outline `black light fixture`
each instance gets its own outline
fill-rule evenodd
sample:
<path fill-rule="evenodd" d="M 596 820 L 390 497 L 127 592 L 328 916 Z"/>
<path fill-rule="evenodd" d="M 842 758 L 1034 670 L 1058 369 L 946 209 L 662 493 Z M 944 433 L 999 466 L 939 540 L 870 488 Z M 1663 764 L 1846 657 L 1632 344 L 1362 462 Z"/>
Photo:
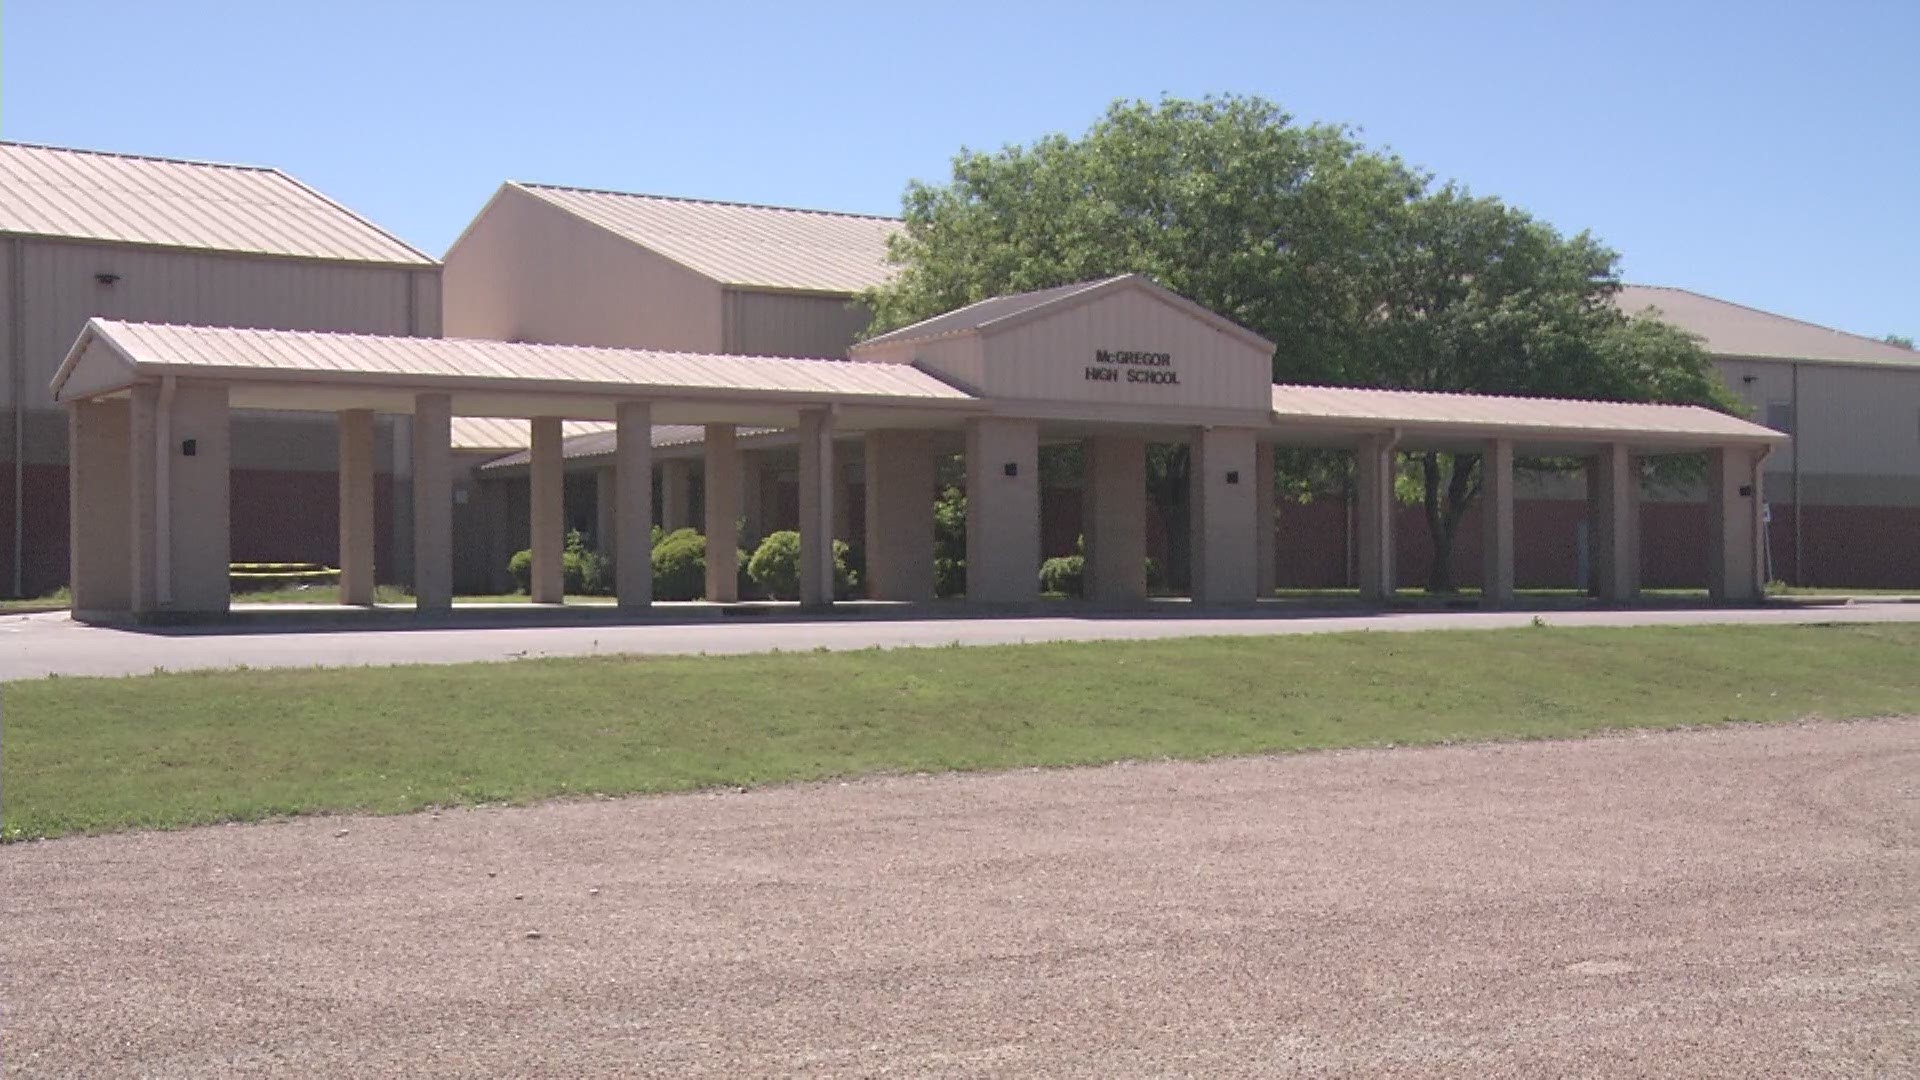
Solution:
<path fill-rule="evenodd" d="M 1226 482 L 1231 485 L 1239 483 L 1239 470 L 1229 470 L 1226 474 Z"/>
<path fill-rule="evenodd" d="M 1018 474 L 1018 464 L 1015 462 L 1007 462 L 1004 466 L 1004 475 L 1008 477 L 1016 477 Z"/>
<path fill-rule="evenodd" d="M 1741 485 L 1739 488 L 1739 495 L 1743 497 L 1752 497 L 1754 493 L 1754 489 L 1752 485 Z"/>
<path fill-rule="evenodd" d="M 183 456 L 190 457 L 196 456 L 197 452 L 197 440 L 190 438 L 182 441 L 181 446 L 181 451 Z"/>
<path fill-rule="evenodd" d="M 109 272 L 101 272 L 95 274 L 95 279 L 98 284 L 109 286 L 114 285 L 120 278 L 120 274 Z"/>

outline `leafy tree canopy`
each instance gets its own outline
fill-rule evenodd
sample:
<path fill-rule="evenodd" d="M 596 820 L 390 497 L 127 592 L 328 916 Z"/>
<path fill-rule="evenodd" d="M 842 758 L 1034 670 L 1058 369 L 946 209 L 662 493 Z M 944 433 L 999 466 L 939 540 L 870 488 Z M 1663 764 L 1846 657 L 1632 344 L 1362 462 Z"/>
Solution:
<path fill-rule="evenodd" d="M 1434 180 L 1391 154 L 1367 148 L 1343 125 L 1304 124 L 1263 98 L 1227 95 L 1198 100 L 1120 101 L 1078 139 L 1060 135 L 990 153 L 962 150 L 944 184 L 912 182 L 904 197 L 905 228 L 891 242 L 897 277 L 865 295 L 880 332 L 993 296 L 1137 271 L 1276 342 L 1275 381 L 1690 403 L 1736 408 L 1697 341 L 1661 322 L 1626 316 L 1611 302 L 1619 287 L 1618 255 L 1585 232 L 1569 237 L 1518 209 Z M 1420 461 L 1441 589 L 1452 530 L 1477 492 L 1476 458 L 1427 455 Z M 1155 475 L 1178 483 L 1185 464 L 1175 455 L 1156 463 Z M 1288 455 L 1296 473 L 1312 468 L 1305 457 Z"/>

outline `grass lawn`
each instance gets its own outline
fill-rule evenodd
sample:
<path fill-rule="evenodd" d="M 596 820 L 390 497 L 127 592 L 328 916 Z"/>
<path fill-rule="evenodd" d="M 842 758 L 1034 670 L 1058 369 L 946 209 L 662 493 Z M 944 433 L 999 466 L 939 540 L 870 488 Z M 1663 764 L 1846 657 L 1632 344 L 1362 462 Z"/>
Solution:
<path fill-rule="evenodd" d="M 892 771 L 981 769 L 1471 740 L 1581 735 L 1610 728 L 1920 713 L 1920 625 L 1558 629 L 1211 639 L 716 657 L 602 658 L 449 666 L 167 674 L 119 679 L 54 679 L 6 684 L 0 834 L 10 839 L 259 818 L 316 811 L 402 812 L 433 805 L 772 783 Z"/>

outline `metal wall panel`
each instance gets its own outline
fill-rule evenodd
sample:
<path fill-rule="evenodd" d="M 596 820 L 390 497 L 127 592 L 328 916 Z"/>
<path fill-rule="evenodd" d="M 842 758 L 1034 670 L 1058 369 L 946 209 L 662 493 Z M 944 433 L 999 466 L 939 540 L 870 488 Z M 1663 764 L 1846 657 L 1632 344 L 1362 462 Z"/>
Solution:
<path fill-rule="evenodd" d="M 515 187 L 501 190 L 447 254 L 443 274 L 445 329 L 448 336 L 540 343 L 679 350 L 714 353 L 723 351 L 722 286 Z"/>
<path fill-rule="evenodd" d="M 1920 367 L 1900 368 L 1881 366 L 1801 363 L 1799 374 L 1799 395 L 1795 416 L 1794 445 L 1777 450 L 1767 462 L 1772 494 L 1778 499 L 1789 498 L 1789 489 L 1779 485 L 1779 478 L 1790 475 L 1798 453 L 1803 482 L 1816 475 L 1863 477 L 1920 478 Z M 1716 363 L 1731 390 L 1751 407 L 1755 422 L 1766 422 L 1769 403 L 1794 403 L 1793 363 L 1779 361 L 1726 359 Z"/>
<path fill-rule="evenodd" d="M 981 390 L 992 397 L 1077 401 L 1105 405 L 1143 405 L 1238 409 L 1259 409 L 1271 393 L 1271 355 L 1145 292 L 1127 289 L 986 336 Z M 1164 367 L 1099 363 L 1095 357 L 1099 350 L 1165 354 L 1171 360 Z M 1091 380 L 1089 370 L 1115 371 L 1114 381 Z M 1130 373 L 1149 379 L 1171 375 L 1177 382 L 1129 381 Z"/>
<path fill-rule="evenodd" d="M 97 244 L 27 241 L 23 257 L 27 405 L 35 410 L 54 408 L 48 384 L 90 316 L 175 323 L 391 334 L 410 333 L 410 269 L 168 251 Z"/>
<path fill-rule="evenodd" d="M 735 354 L 843 358 L 871 321 L 870 311 L 846 297 L 729 289 L 724 296 L 725 328 L 724 351 Z"/>

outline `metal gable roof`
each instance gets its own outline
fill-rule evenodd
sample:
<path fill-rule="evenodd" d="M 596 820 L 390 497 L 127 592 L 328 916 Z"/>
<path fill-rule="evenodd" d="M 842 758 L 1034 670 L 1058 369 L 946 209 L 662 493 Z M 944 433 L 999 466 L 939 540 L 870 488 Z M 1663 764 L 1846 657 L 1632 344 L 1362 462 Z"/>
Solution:
<path fill-rule="evenodd" d="M 103 340 L 134 374 L 159 373 L 343 383 L 426 383 L 509 389 L 563 389 L 573 392 L 620 391 L 641 395 L 659 391 L 690 398 L 757 396 L 802 401 L 871 401 L 933 406 L 970 404 L 976 399 L 917 369 L 906 365 L 857 364 L 840 360 L 760 357 L 486 341 L 128 323 L 97 318 L 90 320 L 52 382 L 56 398 L 94 342 Z"/>
<path fill-rule="evenodd" d="M 1765 358 L 1920 367 L 1920 352 L 1678 288 L 1626 284 L 1617 294 L 1615 304 L 1629 315 L 1650 314 L 1701 337 L 1708 352 L 1718 357 Z"/>
<path fill-rule="evenodd" d="M 286 174 L 269 169 L 0 142 L 0 233 L 124 243 L 189 249 L 373 263 L 436 266 L 438 262 Z"/>
<path fill-rule="evenodd" d="M 856 345 L 853 351 L 962 334 L 991 332 L 1124 289 L 1142 290 L 1221 331 L 1234 335 L 1256 348 L 1272 351 L 1274 344 L 1250 330 L 1162 286 L 1143 274 L 1129 273 L 1106 278 L 989 298 L 871 338 Z"/>
<path fill-rule="evenodd" d="M 888 238 L 904 226 L 898 219 L 844 213 L 717 202 L 533 184 L 516 183 L 511 185 L 725 285 L 740 287 L 849 294 L 888 282 L 894 271 L 886 262 Z"/>
<path fill-rule="evenodd" d="M 1691 406 L 1376 389 L 1275 385 L 1272 390 L 1272 408 L 1277 423 L 1362 428 L 1402 427 L 1418 431 L 1494 435 L 1506 433 L 1629 439 L 1786 443 L 1789 437 L 1757 424 L 1698 406 Z"/>

